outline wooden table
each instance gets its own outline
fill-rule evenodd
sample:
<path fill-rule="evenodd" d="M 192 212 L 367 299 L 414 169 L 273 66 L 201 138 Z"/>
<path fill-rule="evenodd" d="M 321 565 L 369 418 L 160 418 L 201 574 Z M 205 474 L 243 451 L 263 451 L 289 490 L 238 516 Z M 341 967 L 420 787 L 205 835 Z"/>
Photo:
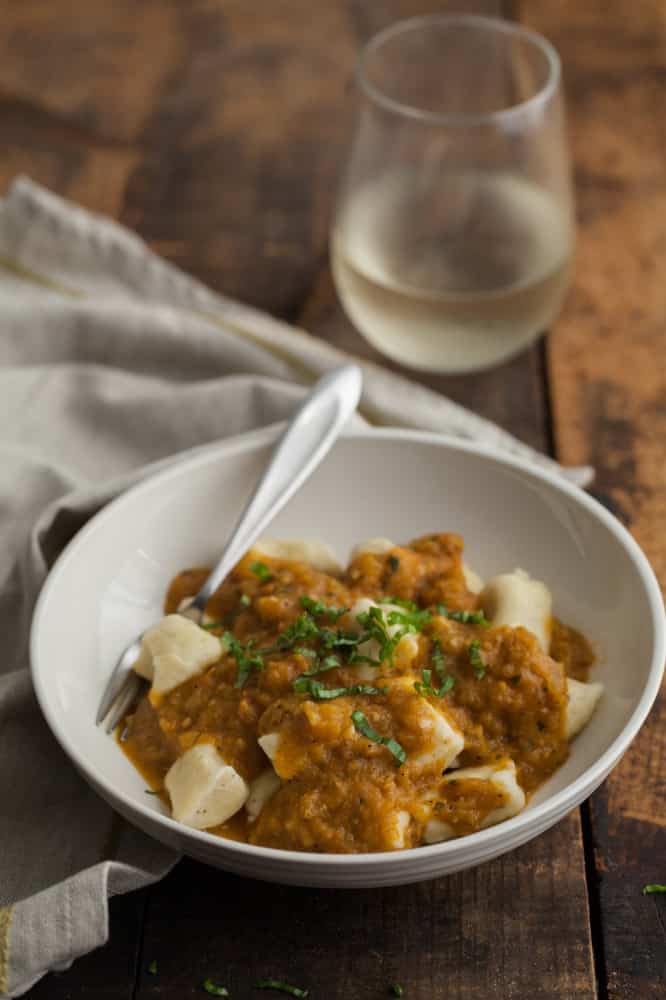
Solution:
<path fill-rule="evenodd" d="M 155 250 L 208 283 L 364 356 L 373 354 L 341 314 L 332 289 L 326 251 L 331 203 L 354 112 L 350 76 L 357 48 L 372 32 L 400 16 L 444 5 L 411 0 L 272 0 L 18 0 L 4 7 L 0 67 L 1 178 L 5 186 L 19 171 L 138 230 Z M 599 998 L 648 1000 L 666 995 L 666 899 L 641 895 L 643 883 L 666 880 L 666 718 L 663 700 L 619 767 L 590 801 L 536 841 L 490 864 L 457 876 L 407 888 L 338 892 L 276 887 L 237 879 L 186 860 L 152 889 L 111 901 L 111 942 L 60 976 L 49 976 L 29 993 L 35 999 L 197 997 L 205 975 L 227 984 L 234 998 L 261 996 L 249 988 L 259 975 L 276 975 L 310 987 L 313 1000 L 386 998 L 391 981 L 404 983 L 408 1000 Z M 664 337 L 666 310 L 666 5 L 660 0 L 524 0 L 516 14 L 554 40 L 564 58 L 581 235 L 573 291 L 550 339 L 494 372 L 466 378 L 422 379 L 564 461 L 596 465 L 595 494 L 629 526 L 666 581 L 666 400 Z M 499 0 L 456 5 L 497 11 Z"/>

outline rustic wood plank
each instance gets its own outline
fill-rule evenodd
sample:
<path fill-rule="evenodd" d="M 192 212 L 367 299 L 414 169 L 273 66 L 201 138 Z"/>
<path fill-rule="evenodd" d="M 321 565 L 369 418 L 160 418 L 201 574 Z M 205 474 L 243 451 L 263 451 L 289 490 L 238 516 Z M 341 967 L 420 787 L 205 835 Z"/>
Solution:
<path fill-rule="evenodd" d="M 666 370 L 663 341 L 666 324 L 666 93 L 666 7 L 658 0 L 627 4 L 619 0 L 592 0 L 585 4 L 555 0 L 524 0 L 525 19 L 554 40 L 564 59 L 579 206 L 580 234 L 573 294 L 549 344 L 558 457 L 570 462 L 589 462 L 598 468 L 594 491 L 629 527 L 649 557 L 662 583 L 666 580 L 666 541 L 663 528 L 666 517 Z M 642 897 L 645 882 L 666 882 L 666 699 L 662 696 L 633 747 L 590 804 L 590 835 L 596 867 L 593 906 L 599 906 L 607 995 L 613 1000 L 663 997 L 666 986 L 666 897 Z"/>
<path fill-rule="evenodd" d="M 131 143 L 143 135 L 146 118 L 151 114 L 173 65 L 188 55 L 188 40 L 182 33 L 183 5 L 176 0 L 114 0 L 113 4 L 104 0 L 34 0 L 30 3 L 14 4 L 7 10 L 0 41 L 0 90 L 58 121 L 66 130 L 77 129 L 94 144 L 102 141 Z"/>
<path fill-rule="evenodd" d="M 205 976 L 228 988 L 232 997 L 262 996 L 250 988 L 262 976 L 275 976 L 311 990 L 312 999 L 373 1000 L 388 997 L 390 983 L 401 982 L 410 1000 L 482 1000 L 493 995 L 508 1000 L 552 1000 L 595 996 L 590 977 L 589 950 L 581 915 L 581 876 L 577 860 L 581 851 L 577 815 L 573 814 L 546 835 L 501 860 L 462 874 L 409 887 L 346 891 L 299 889 L 244 880 L 185 861 L 151 892 L 137 1000 L 177 1000 L 195 994 Z M 160 973 L 152 977 L 146 968 L 155 959 Z"/>
<path fill-rule="evenodd" d="M 348 83 L 358 45 L 378 28 L 417 9 L 411 0 L 321 5 L 315 13 L 307 0 L 249 6 L 244 0 L 145 0 L 140 9 L 130 0 L 111 5 L 101 0 L 35 0 L 14 13 L 0 48 L 0 110 L 5 152 L 0 161 L 0 185 L 20 170 L 92 208 L 108 212 L 137 229 L 155 249 L 215 287 L 306 326 L 340 346 L 373 357 L 371 350 L 343 317 L 334 297 L 326 260 L 326 243 L 336 179 L 346 150 L 353 109 Z M 475 1000 L 493 995 L 524 1000 L 594 996 L 580 821 L 575 812 L 555 829 L 515 853 L 472 872 L 420 886 L 378 891 L 339 893 L 278 888 L 236 879 L 188 861 L 150 892 L 138 996 L 200 996 L 198 985 L 206 974 L 236 987 L 235 995 L 244 996 L 258 974 L 272 972 L 318 988 L 315 996 L 384 997 L 388 983 L 396 979 L 410 985 L 409 996 Z M 541 354 L 538 347 L 497 372 L 459 379 L 417 377 L 501 423 L 539 448 L 549 446 Z M 100 983 L 112 984 L 106 995 L 126 996 L 127 968 L 135 960 L 140 903 L 137 895 L 113 903 L 112 912 L 122 916 L 110 945 L 35 989 L 53 998 L 94 996 Z M 476 9 L 496 10 L 496 0 L 478 1 Z M 441 2 L 423 2 L 417 12 L 442 8 Z M 146 974 L 150 960 L 158 960 L 158 977 Z"/>

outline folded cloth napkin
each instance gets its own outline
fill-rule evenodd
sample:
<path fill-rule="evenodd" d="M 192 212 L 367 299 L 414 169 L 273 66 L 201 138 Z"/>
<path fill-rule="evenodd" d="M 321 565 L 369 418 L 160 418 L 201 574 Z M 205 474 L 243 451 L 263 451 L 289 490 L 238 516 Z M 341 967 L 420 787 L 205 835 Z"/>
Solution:
<path fill-rule="evenodd" d="M 286 419 L 313 378 L 348 359 L 340 352 L 298 330 L 212 292 L 153 255 L 138 238 L 112 222 L 80 210 L 25 179 L 17 180 L 0 206 L 0 501 L 3 517 L 0 526 L 0 620 L 4 654 L 0 671 L 0 797 L 4 807 L 0 829 L 0 996 L 19 996 L 48 970 L 65 968 L 77 957 L 106 942 L 108 930 L 107 896 L 141 887 L 161 877 L 178 860 L 174 854 L 125 824 L 79 778 L 52 738 L 38 711 L 27 669 L 27 639 L 34 600 L 53 560 L 86 519 L 115 493 L 182 451 Z M 556 470 L 582 486 L 592 477 L 589 468 L 564 470 L 493 425 L 438 395 L 365 362 L 361 415 L 374 423 L 426 428 L 473 439 Z"/>

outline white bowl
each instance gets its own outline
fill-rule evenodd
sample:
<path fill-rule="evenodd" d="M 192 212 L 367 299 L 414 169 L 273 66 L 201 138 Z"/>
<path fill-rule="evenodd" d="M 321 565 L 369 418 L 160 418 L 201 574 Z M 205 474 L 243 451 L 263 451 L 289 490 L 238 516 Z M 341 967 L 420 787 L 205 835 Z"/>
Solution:
<path fill-rule="evenodd" d="M 568 761 L 536 794 L 522 814 L 491 828 L 448 843 L 389 853 L 356 855 L 298 853 L 241 844 L 181 826 L 167 815 L 160 801 L 145 794 L 145 784 L 113 740 L 93 723 L 106 678 L 123 647 L 160 614 L 166 584 L 179 569 L 214 560 L 269 454 L 275 434 L 263 431 L 195 453 L 123 494 L 89 522 L 58 559 L 40 595 L 32 626 L 31 657 L 34 685 L 43 713 L 61 746 L 91 786 L 128 820 L 162 842 L 206 863 L 255 878 L 302 885 L 351 887 L 399 884 L 427 879 L 481 863 L 514 848 L 550 827 L 591 793 L 618 762 L 643 723 L 659 688 L 664 660 L 664 610 L 658 584 L 639 547 L 620 523 L 587 494 L 555 477 L 486 450 L 431 434 L 389 430 L 354 434 L 340 440 L 319 469 L 271 526 L 271 536 L 320 538 L 331 542 L 343 557 L 360 538 L 382 535 L 403 542 L 429 532 L 448 530 L 464 535 L 468 563 L 484 577 L 519 566 L 547 582 L 555 596 L 555 613 L 593 638 L 600 657 L 593 674 L 606 685 L 604 698 L 588 726 L 574 743 Z"/>

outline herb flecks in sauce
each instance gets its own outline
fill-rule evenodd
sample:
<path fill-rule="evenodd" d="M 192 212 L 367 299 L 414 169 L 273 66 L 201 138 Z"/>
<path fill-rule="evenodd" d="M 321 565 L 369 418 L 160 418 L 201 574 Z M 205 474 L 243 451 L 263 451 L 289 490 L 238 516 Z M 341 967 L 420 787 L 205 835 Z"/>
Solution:
<path fill-rule="evenodd" d="M 369 696 L 386 694 L 389 689 L 385 687 L 381 688 L 365 685 L 353 685 L 348 687 L 328 688 L 322 683 L 313 678 L 301 676 L 293 684 L 294 690 L 298 693 L 304 693 L 318 701 L 330 700 L 341 697 L 358 695 Z"/>
<path fill-rule="evenodd" d="M 300 603 L 302 608 L 314 617 L 323 616 L 335 621 L 350 610 L 346 607 L 338 608 L 326 606 L 323 602 L 314 599 L 308 596 L 304 595 L 300 597 Z"/>
<path fill-rule="evenodd" d="M 234 687 L 243 689 L 253 670 L 263 671 L 265 667 L 263 657 L 258 651 L 254 651 L 250 642 L 244 646 L 231 632 L 225 632 L 224 637 L 230 654 L 236 660 L 237 668 L 237 676 Z"/>
<path fill-rule="evenodd" d="M 548 658 L 525 631 L 502 626 L 482 632 L 477 597 L 468 591 L 461 566 L 462 543 L 453 536 L 430 536 L 394 550 L 400 561 L 399 574 L 388 575 L 388 555 L 360 554 L 343 575 L 325 573 L 304 563 L 265 557 L 270 583 L 251 570 L 255 553 L 240 562 L 205 608 L 220 641 L 220 660 L 153 704 L 145 695 L 127 720 L 122 749 L 138 767 L 150 786 L 164 795 L 164 776 L 174 761 L 196 743 L 212 743 L 249 784 L 267 768 L 266 755 L 257 741 L 259 734 L 280 733 L 279 766 L 288 775 L 251 825 L 243 809 L 214 834 L 283 849 L 344 853 L 396 849 L 393 818 L 404 808 L 409 813 L 421 793 L 421 758 L 433 741 L 423 727 L 428 714 L 422 695 L 461 731 L 466 742 L 461 767 L 514 759 L 519 783 L 529 795 L 565 760 L 568 748 L 561 725 L 566 709 L 566 675 L 585 680 L 590 656 L 583 637 L 560 625 L 558 656 Z M 458 835 L 474 831 L 481 823 L 482 788 L 454 788 L 449 780 L 446 799 L 433 787 L 433 802 L 441 801 Z M 186 596 L 197 593 L 208 572 L 204 568 L 184 571 L 171 584 L 165 610 L 174 614 Z M 415 847 L 423 835 L 417 802 L 404 844 Z M 348 611 L 363 597 L 368 611 L 357 619 Z M 472 663 L 471 641 L 477 640 L 481 665 Z M 408 766 L 395 768 L 404 754 Z M 360 711 L 355 727 L 350 713 Z"/>
<path fill-rule="evenodd" d="M 481 645 L 479 640 L 473 640 L 468 647 L 468 652 L 469 660 L 475 671 L 476 678 L 480 680 L 486 675 L 486 665 L 482 658 L 480 649 Z"/>
<path fill-rule="evenodd" d="M 263 583 L 272 581 L 273 577 L 268 566 L 264 562 L 258 561 L 254 561 L 249 568 L 251 573 L 252 573 Z"/>
<path fill-rule="evenodd" d="M 360 734 L 374 743 L 385 746 L 396 759 L 396 766 L 399 767 L 407 761 L 407 754 L 403 747 L 393 738 L 382 736 L 372 727 L 364 713 L 360 709 L 351 713 L 351 719 L 355 728 Z"/>
<path fill-rule="evenodd" d="M 415 691 L 425 697 L 443 697 L 455 686 L 455 678 L 446 673 L 446 662 L 439 638 L 432 638 L 430 658 L 439 681 L 438 687 L 434 686 L 432 682 L 433 670 L 425 667 L 422 671 L 422 680 L 414 683 Z"/>
<path fill-rule="evenodd" d="M 464 624 L 479 625 L 485 627 L 490 627 L 490 623 L 484 614 L 483 610 L 472 612 L 466 610 L 452 611 L 442 604 L 436 605 L 436 613 L 440 616 Z"/>

